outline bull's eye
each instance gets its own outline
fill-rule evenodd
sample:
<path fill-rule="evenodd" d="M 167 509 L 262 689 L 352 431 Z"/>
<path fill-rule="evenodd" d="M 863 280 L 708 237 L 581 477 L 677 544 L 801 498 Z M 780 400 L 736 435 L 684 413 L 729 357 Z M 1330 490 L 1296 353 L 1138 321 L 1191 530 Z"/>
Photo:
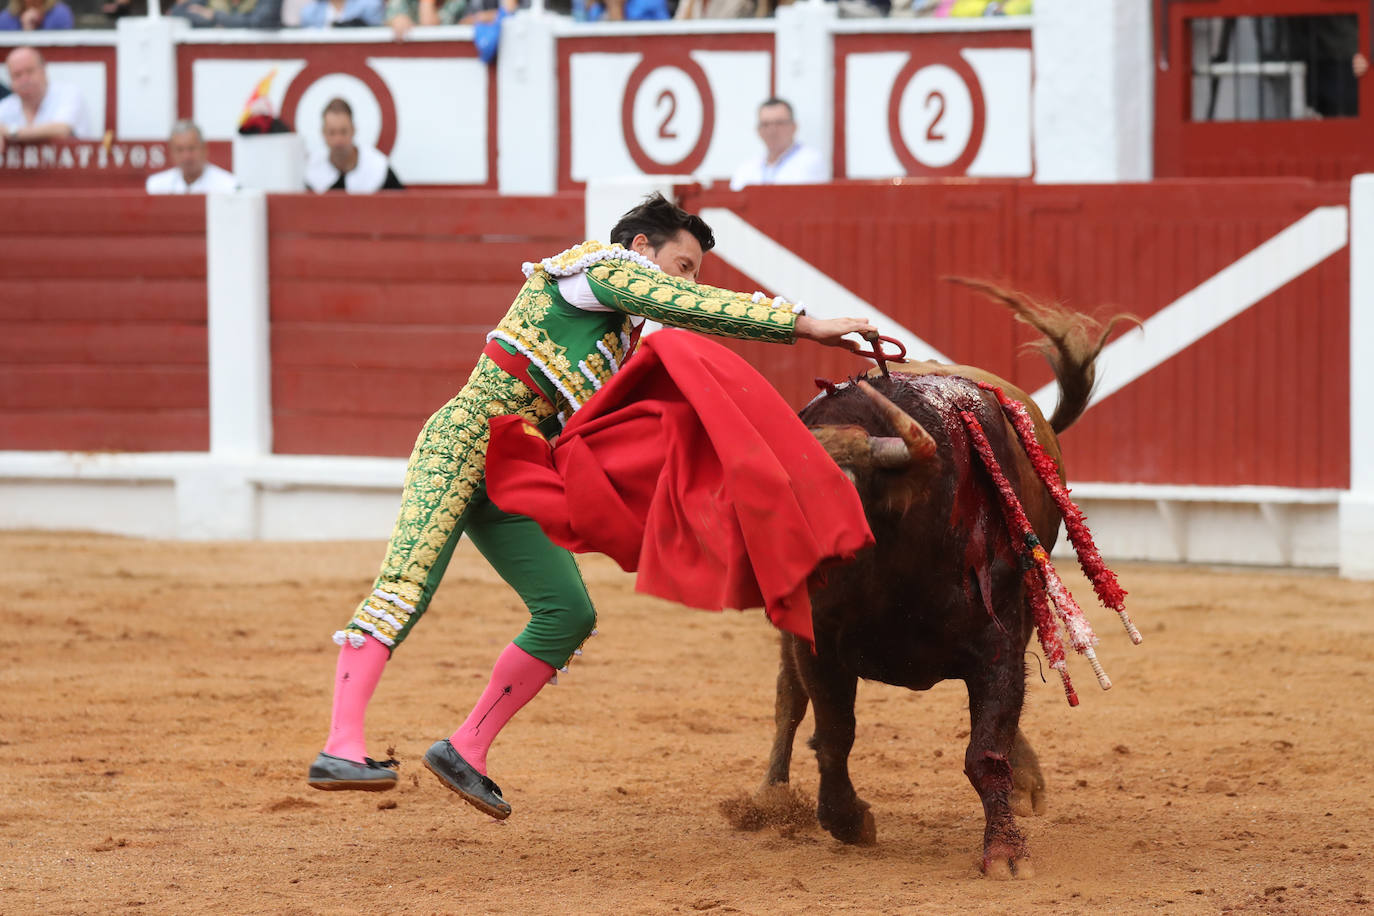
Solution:
<path fill-rule="evenodd" d="M 857 477 L 853 470 L 846 466 L 841 466 L 841 470 L 851 483 L 857 487 Z"/>

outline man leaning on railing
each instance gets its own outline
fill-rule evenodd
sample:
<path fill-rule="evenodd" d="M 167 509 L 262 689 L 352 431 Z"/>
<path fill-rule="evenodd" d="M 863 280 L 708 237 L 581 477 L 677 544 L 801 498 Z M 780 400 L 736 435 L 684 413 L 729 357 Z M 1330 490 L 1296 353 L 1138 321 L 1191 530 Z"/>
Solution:
<path fill-rule="evenodd" d="M 81 94 L 76 88 L 63 83 L 50 83 L 47 76 L 46 64 L 38 49 L 21 46 L 11 51 L 6 60 L 14 93 L 0 100 L 0 154 L 11 142 L 32 142 L 66 138 L 95 139 Z"/>

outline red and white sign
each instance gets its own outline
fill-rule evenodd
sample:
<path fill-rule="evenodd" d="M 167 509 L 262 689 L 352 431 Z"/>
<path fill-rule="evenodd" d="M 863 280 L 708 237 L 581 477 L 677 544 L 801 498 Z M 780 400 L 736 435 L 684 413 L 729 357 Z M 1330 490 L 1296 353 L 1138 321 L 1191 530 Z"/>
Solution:
<path fill-rule="evenodd" d="M 494 182 L 495 88 L 490 69 L 478 59 L 471 41 L 409 43 L 315 43 L 255 45 L 182 44 L 178 46 L 179 116 L 193 118 L 210 141 L 229 141 L 236 132 L 239 117 L 255 86 L 275 69 L 270 96 L 281 118 L 300 134 L 308 152 L 323 149 L 321 126 L 323 108 L 335 97 L 343 98 L 352 107 L 357 139 L 388 154 L 400 179 L 408 184 L 490 185 Z"/>
<path fill-rule="evenodd" d="M 1032 172 L 1031 125 L 1032 62 L 1028 31 L 845 36 L 836 37 L 836 123 L 842 126 L 836 137 L 836 173 L 850 179 L 907 176 L 1029 177 Z"/>
<path fill-rule="evenodd" d="M 709 179 L 728 179 L 743 161 L 763 150 L 755 132 L 758 105 L 773 93 L 773 35 L 751 34 L 637 37 L 629 51 L 624 40 L 612 38 L 578 38 L 559 41 L 560 117 L 564 126 L 560 141 L 559 185 L 565 189 L 595 178 L 641 174 L 692 175 Z"/>

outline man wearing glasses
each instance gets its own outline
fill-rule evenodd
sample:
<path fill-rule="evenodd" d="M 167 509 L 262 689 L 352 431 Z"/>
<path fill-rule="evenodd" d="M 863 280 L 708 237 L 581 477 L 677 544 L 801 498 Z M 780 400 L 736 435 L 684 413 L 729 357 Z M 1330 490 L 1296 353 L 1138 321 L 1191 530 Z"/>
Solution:
<path fill-rule="evenodd" d="M 823 160 L 815 150 L 796 141 L 796 126 L 791 105 L 784 99 L 773 97 L 762 103 L 759 110 L 758 133 L 766 148 L 764 155 L 752 157 L 742 164 L 733 177 L 730 184 L 731 190 L 738 190 L 749 185 L 768 184 L 814 184 L 830 181 L 830 176 Z"/>

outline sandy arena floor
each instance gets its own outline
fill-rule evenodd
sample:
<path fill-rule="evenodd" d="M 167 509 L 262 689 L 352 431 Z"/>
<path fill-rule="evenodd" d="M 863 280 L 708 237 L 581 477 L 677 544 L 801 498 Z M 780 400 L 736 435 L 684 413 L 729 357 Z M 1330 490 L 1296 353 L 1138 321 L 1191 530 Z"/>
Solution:
<path fill-rule="evenodd" d="M 1083 705 L 1069 710 L 1057 681 L 1033 677 L 1024 723 L 1051 781 L 1049 815 L 1025 821 L 1039 877 L 1029 882 L 991 882 L 978 875 L 982 811 L 961 770 L 967 722 L 963 685 L 947 683 L 924 695 L 863 683 L 852 774 L 878 819 L 878 845 L 846 848 L 811 824 L 741 833 L 725 822 L 719 803 L 757 787 L 771 737 L 776 639 L 760 612 L 705 615 L 635 595 L 630 578 L 599 557 L 583 564 L 602 620 L 584 658 L 513 721 L 491 753 L 492 772 L 516 810 L 502 825 L 463 805 L 418 765 L 419 754 L 463 719 L 499 650 L 524 623 L 523 609 L 468 546 L 458 555 L 432 609 L 383 679 L 368 722 L 374 756 L 392 746 L 403 763 L 397 792 L 323 794 L 305 786 L 304 770 L 325 737 L 335 648 L 329 638 L 370 583 L 382 544 L 185 544 L 45 533 L 2 533 L 0 556 L 10 578 L 10 634 L 0 651 L 0 913 L 985 913 L 1374 913 L 1370 736 L 1374 731 L 1374 585 L 1314 575 L 1121 565 L 1119 570 L 1146 644 L 1133 648 L 1109 612 L 1089 612 L 1104 641 L 1100 653 L 1117 686 L 1104 695 L 1081 660 L 1072 667 Z M 793 783 L 813 800 L 817 774 L 800 731 Z M 1091 592 L 1076 574 L 1069 581 L 1081 599 Z"/>

